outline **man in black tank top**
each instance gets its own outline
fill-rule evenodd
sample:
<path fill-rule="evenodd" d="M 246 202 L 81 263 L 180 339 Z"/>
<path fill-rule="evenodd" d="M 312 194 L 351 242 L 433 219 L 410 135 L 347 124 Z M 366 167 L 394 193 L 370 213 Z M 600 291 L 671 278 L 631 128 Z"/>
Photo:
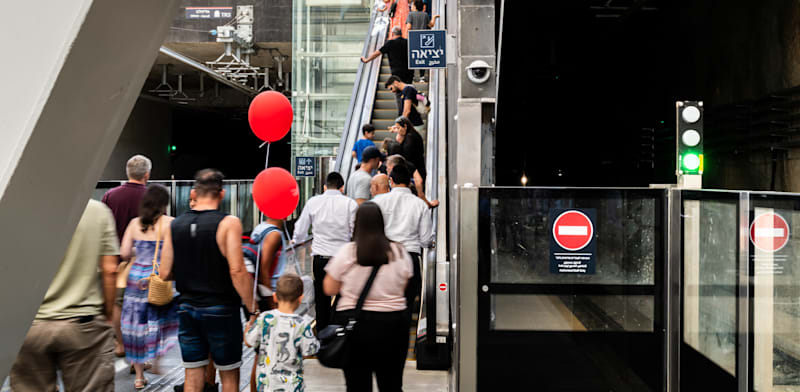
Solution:
<path fill-rule="evenodd" d="M 241 246 L 242 225 L 239 219 L 217 210 L 224 197 L 222 172 L 206 169 L 197 173 L 191 197 L 197 201 L 190 211 L 175 219 L 165 235 L 161 271 L 166 278 L 174 280 L 179 294 L 179 341 L 185 369 L 185 392 L 199 392 L 203 390 L 205 368 L 209 363 L 209 355 L 219 371 L 224 392 L 238 391 L 242 351 L 243 332 L 239 309 L 243 303 L 248 310 L 252 323 L 255 313 L 252 290 L 254 281 L 245 268 Z"/>

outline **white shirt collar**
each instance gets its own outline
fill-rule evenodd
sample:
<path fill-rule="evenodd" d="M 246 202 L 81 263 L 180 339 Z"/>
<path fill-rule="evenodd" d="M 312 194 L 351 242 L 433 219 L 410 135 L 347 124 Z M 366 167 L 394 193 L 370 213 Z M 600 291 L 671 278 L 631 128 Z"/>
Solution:
<path fill-rule="evenodd" d="M 325 195 L 342 195 L 342 194 L 339 190 L 335 190 L 336 189 L 332 190 L 327 190 L 322 194 Z"/>
<path fill-rule="evenodd" d="M 411 192 L 410 188 L 406 187 L 395 187 L 391 189 L 391 192 L 408 193 L 410 194 Z"/>

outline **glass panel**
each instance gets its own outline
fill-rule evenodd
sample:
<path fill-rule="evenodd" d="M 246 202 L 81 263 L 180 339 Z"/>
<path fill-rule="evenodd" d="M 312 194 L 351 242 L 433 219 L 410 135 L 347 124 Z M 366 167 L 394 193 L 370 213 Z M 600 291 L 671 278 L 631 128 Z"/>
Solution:
<path fill-rule="evenodd" d="M 238 209 L 237 215 L 241 220 L 243 227 L 243 232 L 250 232 L 253 228 L 255 208 L 254 202 L 252 196 L 252 183 L 246 182 L 240 182 L 237 189 L 238 195 L 237 205 Z"/>
<path fill-rule="evenodd" d="M 491 242 L 491 283 L 576 284 L 604 284 L 653 285 L 655 278 L 655 263 L 663 228 L 661 222 L 663 191 L 625 190 L 600 190 L 591 192 L 568 190 L 482 189 L 481 216 L 488 219 Z M 551 240 L 553 236 L 551 217 L 551 210 L 566 208 L 595 209 L 596 270 L 594 274 L 551 274 L 550 265 Z"/>
<path fill-rule="evenodd" d="M 362 50 L 369 26 L 370 14 L 369 2 L 358 2 L 363 6 L 353 6 L 353 0 L 328 0 L 322 3 L 305 0 L 293 0 L 293 13 L 292 80 L 291 84 L 294 119 L 291 135 L 292 153 L 291 162 L 294 166 L 295 157 L 334 157 L 341 138 Z M 318 190 L 308 186 L 300 186 L 300 206 Z M 317 166 L 317 177 L 322 177 L 327 173 Z M 304 180 L 309 184 L 313 184 L 313 180 Z"/>
<path fill-rule="evenodd" d="M 192 183 L 177 183 L 176 188 L 176 195 L 175 199 L 176 203 L 175 216 L 179 216 L 186 212 L 190 210 L 190 192 L 192 188 Z"/>
<path fill-rule="evenodd" d="M 737 235 L 738 231 L 737 206 L 736 202 L 685 200 L 683 206 L 683 341 L 732 375 L 736 375 L 736 307 L 738 278 L 737 257 Z"/>
<path fill-rule="evenodd" d="M 232 195 L 231 190 L 231 184 L 227 183 L 223 185 L 223 189 L 225 192 L 225 194 L 219 209 L 224 212 L 231 214 L 235 214 L 231 209 L 231 199 Z"/>
<path fill-rule="evenodd" d="M 771 253 L 762 243 L 761 247 L 751 246 L 752 265 L 754 270 L 753 279 L 753 366 L 755 391 L 800 391 L 800 257 L 800 236 L 797 231 L 800 227 L 800 198 L 776 197 L 754 195 L 752 197 L 751 219 L 759 217 L 764 214 L 774 214 L 781 217 L 786 223 L 786 227 L 780 227 L 780 220 L 773 220 L 771 229 L 760 222 L 752 231 L 760 241 L 764 235 L 771 235 L 778 250 Z M 785 242 L 785 247 L 778 246 Z M 761 232 L 756 235 L 756 229 Z"/>
<path fill-rule="evenodd" d="M 654 301 L 652 296 L 632 295 L 619 296 L 615 295 L 493 295 L 491 303 L 491 328 L 495 330 L 540 331 L 616 331 L 653 332 Z"/>

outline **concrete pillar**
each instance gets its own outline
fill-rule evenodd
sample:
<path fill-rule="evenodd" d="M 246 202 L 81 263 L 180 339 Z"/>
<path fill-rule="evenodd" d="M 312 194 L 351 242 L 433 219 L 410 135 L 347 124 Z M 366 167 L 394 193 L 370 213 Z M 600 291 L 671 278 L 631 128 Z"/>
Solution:
<path fill-rule="evenodd" d="M 151 67 L 178 5 L 178 0 L 79 0 L 59 1 L 27 0 L 4 4 L 4 12 L 10 16 L 0 26 L 5 53 L 13 56 L 0 64 L 0 82 L 7 94 L 0 94 L 0 252 L 0 306 L 4 315 L 0 319 L 0 380 L 5 378 L 53 276 L 59 266 L 78 220 L 113 148 Z"/>

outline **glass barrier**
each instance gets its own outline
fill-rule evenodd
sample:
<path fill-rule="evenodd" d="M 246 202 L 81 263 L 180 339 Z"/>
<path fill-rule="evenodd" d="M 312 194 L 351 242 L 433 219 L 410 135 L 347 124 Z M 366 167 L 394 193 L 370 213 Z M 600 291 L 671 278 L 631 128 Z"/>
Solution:
<path fill-rule="evenodd" d="M 800 256 L 800 236 L 796 233 L 800 227 L 800 195 L 751 193 L 750 198 L 750 258 L 752 273 L 752 328 L 753 344 L 752 348 L 753 386 L 756 391 L 800 391 Z"/>
<path fill-rule="evenodd" d="M 654 301 L 652 296 L 630 295 L 626 296 L 618 295 L 506 295 L 492 295 L 491 329 L 496 330 L 521 331 L 573 331 L 577 332 L 594 331 L 620 332 L 624 331 L 639 332 L 653 332 Z"/>
<path fill-rule="evenodd" d="M 738 260 L 738 193 L 698 193 L 686 192 L 682 201 L 683 259 L 683 342 L 712 361 L 731 375 L 736 374 Z"/>
<path fill-rule="evenodd" d="M 656 256 L 659 239 L 663 234 L 662 209 L 663 190 L 584 190 L 580 192 L 572 190 L 497 188 L 490 191 L 482 201 L 488 214 L 489 234 L 492 242 L 491 265 L 491 282 L 496 283 L 564 284 L 605 284 L 654 285 Z M 590 209 L 596 213 L 596 241 L 597 252 L 596 271 L 591 274 L 553 274 L 549 262 L 553 235 L 552 212 L 575 208 L 583 210 Z"/>
<path fill-rule="evenodd" d="M 220 210 L 236 216 L 241 219 L 244 234 L 251 231 L 258 222 L 260 215 L 252 198 L 252 180 L 225 180 L 223 187 L 226 193 L 220 206 Z M 155 180 L 148 183 L 164 185 L 172 196 L 168 210 L 168 214 L 172 216 L 178 216 L 190 210 L 190 193 L 194 182 L 178 180 L 172 181 Z M 126 181 L 102 181 L 97 184 L 91 198 L 100 201 L 104 193 Z"/>

